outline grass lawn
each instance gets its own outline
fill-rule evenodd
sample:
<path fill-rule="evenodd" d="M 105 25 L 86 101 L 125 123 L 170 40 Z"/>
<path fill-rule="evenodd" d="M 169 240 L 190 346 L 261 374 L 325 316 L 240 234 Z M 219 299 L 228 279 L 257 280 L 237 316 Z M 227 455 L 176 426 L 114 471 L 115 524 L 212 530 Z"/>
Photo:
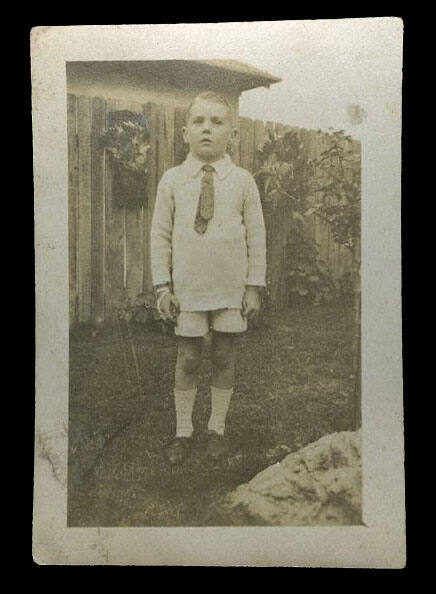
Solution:
<path fill-rule="evenodd" d="M 94 334 L 88 329 L 77 329 L 71 334 L 70 353 L 68 520 L 69 526 L 189 526 L 230 525 L 232 521 L 219 504 L 226 494 L 278 459 L 278 451 L 294 451 L 326 434 L 351 428 L 354 383 L 351 350 L 354 329 L 352 308 L 332 307 L 290 309 L 281 314 L 269 314 L 259 325 L 238 338 L 237 372 L 233 398 L 227 418 L 227 432 L 231 449 L 228 464 L 212 467 L 204 458 L 204 433 L 210 411 L 209 385 L 210 361 L 206 347 L 194 417 L 198 440 L 194 452 L 181 468 L 172 469 L 166 463 L 161 450 L 175 432 L 173 392 L 176 339 L 172 334 L 166 335 L 139 326 L 133 327 L 131 339 L 135 347 L 141 381 L 139 390 L 125 326 L 122 340 L 114 325 Z"/>

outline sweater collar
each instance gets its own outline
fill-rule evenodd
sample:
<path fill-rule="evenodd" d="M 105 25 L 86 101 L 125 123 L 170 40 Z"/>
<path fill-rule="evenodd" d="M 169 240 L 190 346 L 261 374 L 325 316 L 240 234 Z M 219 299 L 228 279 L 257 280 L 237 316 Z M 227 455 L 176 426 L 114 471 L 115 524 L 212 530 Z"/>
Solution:
<path fill-rule="evenodd" d="M 215 170 L 218 178 L 221 180 L 225 178 L 230 172 L 234 165 L 229 155 L 225 154 L 221 159 L 210 164 Z M 210 163 L 206 163 L 200 160 L 191 153 L 190 153 L 186 159 L 184 163 L 185 170 L 189 176 L 196 177 L 200 172 L 203 166 Z"/>

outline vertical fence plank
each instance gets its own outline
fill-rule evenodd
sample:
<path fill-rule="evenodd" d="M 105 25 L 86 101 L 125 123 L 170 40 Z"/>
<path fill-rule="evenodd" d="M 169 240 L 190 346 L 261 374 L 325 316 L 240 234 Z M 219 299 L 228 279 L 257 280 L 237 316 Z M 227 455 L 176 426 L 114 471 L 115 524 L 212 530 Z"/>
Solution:
<path fill-rule="evenodd" d="M 133 209 L 126 209 L 125 218 L 126 248 L 126 296 L 130 298 L 133 302 L 138 295 L 143 292 L 143 275 L 144 271 L 143 258 L 143 208 L 135 208 Z"/>
<path fill-rule="evenodd" d="M 271 209 L 269 219 L 268 248 L 267 261 L 270 274 L 270 291 L 271 305 L 274 307 L 276 304 L 276 269 L 275 244 L 274 239 L 276 230 L 275 227 L 276 220 L 275 213 L 273 209 Z"/>
<path fill-rule="evenodd" d="M 157 186 L 164 172 L 173 165 L 176 157 L 175 142 L 175 113 L 174 108 L 162 105 L 158 105 L 153 103 L 148 103 L 145 108 L 146 116 L 149 122 L 151 132 L 149 158 L 149 171 L 148 184 L 149 206 L 146 217 L 144 217 L 143 231 L 144 259 L 144 291 L 148 292 L 152 290 L 152 285 L 150 255 L 150 232 Z M 180 158 L 180 146 L 178 149 L 177 158 Z M 180 110 L 177 115 L 180 118 Z M 180 136 L 178 136 L 178 142 L 180 142 Z"/>
<path fill-rule="evenodd" d="M 175 152 L 174 143 L 175 145 L 175 108 L 171 106 L 165 106 L 164 118 L 165 120 L 165 130 L 166 152 L 166 164 L 165 170 L 169 168 L 174 166 Z"/>
<path fill-rule="evenodd" d="M 268 283 L 270 303 L 273 308 L 280 308 L 283 302 L 285 282 L 283 265 L 285 230 L 283 223 L 284 221 L 283 206 L 273 206 L 271 202 L 265 210 L 265 217 L 267 229 L 267 259 Z"/>
<path fill-rule="evenodd" d="M 255 145 L 255 122 L 249 118 L 248 123 L 248 144 L 247 148 L 249 149 L 248 158 L 248 168 L 250 172 L 254 172 Z"/>
<path fill-rule="evenodd" d="M 105 258 L 104 249 L 105 216 L 104 211 L 104 150 L 100 144 L 100 138 L 105 126 L 105 102 L 102 98 L 94 97 L 91 104 L 91 221 L 92 225 L 91 248 L 91 317 L 93 321 L 104 320 L 104 262 Z"/>
<path fill-rule="evenodd" d="M 282 278 L 285 272 L 282 266 L 283 243 L 282 245 L 283 237 L 283 225 L 284 221 L 283 216 L 283 203 L 281 203 L 275 210 L 275 227 L 274 240 L 275 278 L 275 299 L 277 307 L 281 307 L 282 296 L 281 292 L 282 284 Z"/>
<path fill-rule="evenodd" d="M 277 213 L 273 213 L 271 220 L 271 229 L 270 252 L 270 257 L 269 257 L 271 272 L 271 301 L 274 309 L 278 307 L 277 280 L 277 271 L 278 267 L 277 256 L 277 243 L 273 240 L 277 233 L 276 214 Z"/>
<path fill-rule="evenodd" d="M 144 223 L 144 207 L 134 207 L 132 208 L 126 208 L 124 214 L 125 233 L 124 246 L 125 251 L 124 258 L 124 264 L 125 268 L 123 276 L 125 281 L 124 294 L 133 302 L 139 294 L 143 292 L 144 262 L 145 257 L 143 244 L 144 240 L 144 235 L 143 231 Z M 143 113 L 143 106 L 140 102 L 123 100 L 119 105 L 124 109 L 137 114 Z"/>
<path fill-rule="evenodd" d="M 256 172 L 260 164 L 260 160 L 257 154 L 257 152 L 263 145 L 266 139 L 265 134 L 265 127 L 263 122 L 257 119 L 254 123 L 254 154 L 253 167 Z"/>
<path fill-rule="evenodd" d="M 315 178 L 315 184 L 316 182 L 316 176 L 317 168 L 314 162 L 317 159 L 316 144 L 317 135 L 315 131 L 310 131 L 309 152 L 309 157 L 313 163 L 312 170 L 312 174 Z M 311 197 L 316 203 L 318 195 L 314 192 Z M 314 224 L 316 225 L 318 217 L 314 215 L 313 220 Z M 316 234 L 316 229 L 314 229 L 314 234 Z"/>
<path fill-rule="evenodd" d="M 91 312 L 91 165 L 91 111 L 90 98 L 79 95 L 77 107 L 78 154 L 79 180 L 78 207 L 78 248 L 77 252 L 78 264 L 78 321 L 83 322 L 89 321 Z"/>
<path fill-rule="evenodd" d="M 315 244 L 317 251 L 318 255 L 320 255 L 319 234 L 319 217 L 316 213 L 313 216 L 313 232 Z"/>
<path fill-rule="evenodd" d="M 335 241 L 331 242 L 332 264 L 332 274 L 334 278 L 339 278 L 339 266 L 340 248 L 340 244 Z"/>
<path fill-rule="evenodd" d="M 174 134 L 174 164 L 177 165 L 181 164 L 186 158 L 188 154 L 189 150 L 188 144 L 184 142 L 183 135 L 183 128 L 185 125 L 185 121 L 187 112 L 187 108 L 183 107 L 178 107 L 175 109 Z"/>
<path fill-rule="evenodd" d="M 165 109 L 163 105 L 156 105 L 157 113 L 157 167 L 156 180 L 157 184 L 158 184 L 164 172 L 167 167 L 167 145 L 166 141 L 165 118 Z"/>
<path fill-rule="evenodd" d="M 286 258 L 286 248 L 288 239 L 287 234 L 289 223 L 289 212 L 287 207 L 289 203 L 286 200 L 280 203 L 280 215 L 281 219 L 280 224 L 280 234 L 279 239 L 280 250 L 279 255 L 280 259 L 279 292 L 279 306 L 282 310 L 285 306 L 287 299 L 286 288 L 287 290 L 287 278 L 286 271 L 287 273 Z"/>
<path fill-rule="evenodd" d="M 144 107 L 144 114 L 147 119 L 150 131 L 150 147 L 148 157 L 148 174 L 147 181 L 148 207 L 144 213 L 143 222 L 143 263 L 144 267 L 143 278 L 143 289 L 146 293 L 152 290 L 152 283 L 150 253 L 150 231 L 156 195 L 157 181 L 158 135 L 158 117 L 156 104 L 149 102 Z"/>
<path fill-rule="evenodd" d="M 322 240 L 323 254 L 323 258 L 326 263 L 330 268 L 330 261 L 329 238 L 330 232 L 329 227 L 327 221 L 323 220 L 321 230 L 322 228 Z"/>
<path fill-rule="evenodd" d="M 149 206 L 143 224 L 144 283 L 144 292 L 152 291 L 152 285 L 150 255 L 150 233 L 157 186 L 164 172 L 175 164 L 176 157 L 178 161 L 185 150 L 181 144 L 183 140 L 181 129 L 184 124 L 184 116 L 187 110 L 177 110 L 177 124 L 179 128 L 177 134 L 177 151 L 175 146 L 176 140 L 176 112 L 173 107 L 149 103 L 144 107 L 151 131 L 149 158 L 149 171 L 148 184 Z"/>
<path fill-rule="evenodd" d="M 352 151 L 360 157 L 361 155 L 361 143 L 360 141 L 356 139 L 352 139 Z"/>
<path fill-rule="evenodd" d="M 274 134 L 274 126 L 275 128 L 274 122 L 268 121 L 265 124 L 265 129 L 267 136 L 271 134 Z"/>
<path fill-rule="evenodd" d="M 357 157 L 359 165 L 359 175 L 361 178 L 362 166 L 362 150 L 361 141 L 353 139 L 352 142 L 352 149 L 355 157 Z M 360 270 L 361 254 L 361 243 L 359 240 L 359 244 L 356 248 L 356 255 L 357 263 Z M 361 219 L 360 221 L 359 236 L 361 235 Z"/>
<path fill-rule="evenodd" d="M 281 123 L 275 123 L 275 125 L 274 129 L 277 136 L 283 136 L 284 134 L 284 125 Z"/>
<path fill-rule="evenodd" d="M 68 148 L 68 218 L 69 240 L 69 321 L 71 327 L 77 320 L 77 264 L 76 257 L 77 239 L 76 235 L 77 231 L 77 211 L 78 189 L 78 147 L 77 124 L 76 112 L 77 108 L 76 96 L 68 93 L 67 100 L 67 126 Z"/>
<path fill-rule="evenodd" d="M 124 298 L 124 236 L 125 230 L 123 209 L 115 207 L 112 190 L 114 170 L 112 157 L 108 151 L 105 152 L 105 177 L 104 181 L 105 195 L 105 315 L 111 316 L 121 304 Z M 106 126 L 111 126 L 111 113 L 120 109 L 120 103 L 116 100 L 108 99 L 106 103 Z"/>
<path fill-rule="evenodd" d="M 339 246 L 338 255 L 338 278 L 342 277 L 344 273 L 344 246 Z"/>
<path fill-rule="evenodd" d="M 244 168 L 246 168 L 247 139 L 247 118 L 240 117 L 239 120 L 239 165 Z"/>
<path fill-rule="evenodd" d="M 273 220 L 272 203 L 264 203 L 264 215 L 266 231 L 266 238 L 267 260 L 267 292 L 269 300 L 269 306 L 273 306 L 273 267 L 272 248 L 273 244 L 272 240 L 273 234 Z"/>
<path fill-rule="evenodd" d="M 304 145 L 304 150 L 308 160 L 313 161 L 314 157 L 313 152 L 313 131 L 307 131 L 303 129 L 301 131 L 301 138 Z M 310 239 L 314 242 L 316 232 L 315 228 L 316 222 L 316 216 L 313 214 L 306 218 L 308 224 Z M 309 185 L 314 185 L 315 181 L 314 177 L 315 173 L 315 169 L 314 164 L 310 163 L 306 166 L 308 167 Z M 316 195 L 313 188 L 309 190 L 308 199 L 309 205 L 316 203 Z"/>
<path fill-rule="evenodd" d="M 303 129 L 298 129 L 299 139 L 300 137 L 300 143 L 303 145 L 301 149 L 301 152 L 305 159 L 307 160 L 311 158 L 310 154 L 311 148 L 311 133 Z"/>
<path fill-rule="evenodd" d="M 240 161 L 241 167 L 242 167 L 252 172 L 254 163 L 253 161 L 254 147 L 254 128 L 253 121 L 248 118 L 240 118 L 240 128 L 241 140 L 240 144 L 241 150 Z"/>
<path fill-rule="evenodd" d="M 326 225 L 325 221 L 319 216 L 318 227 L 318 237 L 319 251 L 321 259 L 328 265 L 328 256 L 326 248 L 326 228 L 325 230 Z"/>
<path fill-rule="evenodd" d="M 240 160 L 241 148 L 241 138 L 240 119 L 238 116 L 234 121 L 233 127 L 236 131 L 235 136 L 231 139 L 230 144 L 231 158 L 235 165 L 240 166 L 241 162 Z"/>

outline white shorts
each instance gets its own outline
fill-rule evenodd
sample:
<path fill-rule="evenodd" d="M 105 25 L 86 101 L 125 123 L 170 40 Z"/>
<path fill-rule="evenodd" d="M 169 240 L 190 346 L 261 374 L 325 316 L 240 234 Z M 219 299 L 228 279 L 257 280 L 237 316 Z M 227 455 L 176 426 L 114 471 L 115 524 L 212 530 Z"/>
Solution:
<path fill-rule="evenodd" d="M 181 311 L 178 315 L 175 330 L 176 335 L 187 337 L 196 337 L 205 336 L 211 327 L 214 331 L 233 333 L 243 332 L 247 330 L 247 319 L 242 316 L 241 309 L 232 308 L 221 309 L 210 311 L 189 312 Z"/>

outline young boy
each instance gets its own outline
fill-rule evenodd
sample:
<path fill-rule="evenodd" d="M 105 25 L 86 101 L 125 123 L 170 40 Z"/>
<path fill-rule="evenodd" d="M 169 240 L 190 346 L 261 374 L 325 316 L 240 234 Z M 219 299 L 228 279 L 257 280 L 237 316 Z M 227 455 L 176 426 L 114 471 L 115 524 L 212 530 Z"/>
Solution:
<path fill-rule="evenodd" d="M 247 321 L 260 309 L 260 290 L 265 284 L 266 262 L 265 229 L 260 199 L 255 181 L 249 172 L 234 165 L 225 151 L 229 140 L 237 134 L 232 124 L 231 108 L 225 98 L 208 91 L 196 97 L 189 107 L 183 133 L 185 142 L 189 144 L 190 152 L 184 163 L 165 172 L 158 186 L 151 232 L 151 257 L 153 282 L 161 315 L 167 320 L 174 322 L 178 345 L 175 380 L 176 435 L 167 448 L 166 455 L 171 464 L 181 464 L 189 453 L 193 429 L 192 414 L 197 388 L 197 374 L 201 363 L 203 336 L 212 328 L 211 358 L 212 362 L 211 395 L 212 410 L 208 426 L 207 456 L 216 462 L 227 454 L 227 445 L 224 436 L 226 415 L 230 403 L 234 381 L 235 335 L 247 329 Z"/>

